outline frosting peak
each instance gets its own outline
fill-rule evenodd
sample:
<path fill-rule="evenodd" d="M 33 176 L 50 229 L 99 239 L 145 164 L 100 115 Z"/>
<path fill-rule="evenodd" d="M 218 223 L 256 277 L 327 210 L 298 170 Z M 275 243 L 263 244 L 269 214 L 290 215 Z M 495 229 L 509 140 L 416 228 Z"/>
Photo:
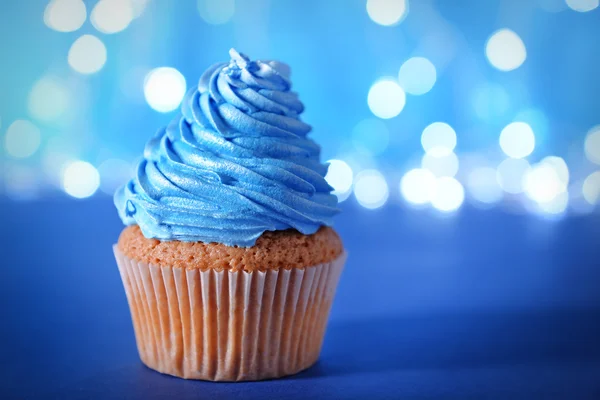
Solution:
<path fill-rule="evenodd" d="M 284 64 L 273 61 L 253 61 L 243 54 L 230 49 L 231 62 L 213 65 L 202 76 L 197 86 L 187 93 L 181 105 L 181 114 L 149 140 L 135 177 L 116 192 L 114 202 L 125 225 L 138 224 L 146 237 L 167 240 L 218 242 L 228 245 L 251 246 L 263 232 L 293 228 L 305 234 L 313 234 L 321 225 L 330 225 L 337 211 L 337 200 L 324 178 L 328 167 L 320 162 L 320 147 L 306 136 L 312 128 L 298 118 L 305 108 L 291 89 L 290 69 Z"/>

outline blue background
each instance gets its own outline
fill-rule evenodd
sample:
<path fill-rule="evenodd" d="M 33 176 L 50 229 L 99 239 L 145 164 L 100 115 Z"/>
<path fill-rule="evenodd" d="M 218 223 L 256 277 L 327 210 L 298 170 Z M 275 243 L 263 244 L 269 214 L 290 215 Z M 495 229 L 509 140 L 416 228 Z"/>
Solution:
<path fill-rule="evenodd" d="M 496 165 L 505 158 L 497 144 L 501 128 L 526 113 L 537 142 L 529 160 L 532 164 L 549 155 L 564 157 L 574 183 L 599 169 L 583 153 L 586 132 L 599 123 L 600 8 L 582 13 L 569 9 L 563 1 L 470 1 L 412 0 L 406 18 L 395 26 L 380 26 L 370 19 L 363 1 L 236 1 L 232 20 L 213 26 L 199 17 L 195 1 L 149 0 L 144 12 L 123 31 L 110 35 L 98 33 L 88 19 L 77 32 L 63 33 L 52 30 L 42 21 L 47 0 L 0 2 L 0 134 L 3 144 L 8 125 L 19 118 L 33 121 L 41 132 L 41 145 L 31 157 L 13 158 L 3 146 L 0 155 L 0 244 L 3 275 L 0 280 L 0 398 L 223 398 L 289 399 L 320 398 L 578 398 L 600 399 L 600 216 L 597 206 L 582 213 L 569 208 L 557 217 L 531 212 L 522 196 L 510 197 L 484 209 L 467 192 L 464 204 L 454 213 L 442 213 L 429 207 L 411 208 L 397 190 L 401 175 L 418 165 L 421 155 L 421 131 L 433 121 L 446 121 L 457 131 L 459 159 L 476 153 Z M 100 190 L 82 200 L 64 193 L 59 162 L 53 163 L 52 152 L 99 167 L 108 158 L 134 163 L 149 136 L 173 117 L 153 110 L 144 99 L 144 75 L 154 68 L 168 65 L 182 72 L 190 88 L 209 64 L 227 59 L 230 46 L 257 58 L 282 60 L 292 66 L 294 87 L 307 107 L 303 119 L 315 127 L 311 136 L 323 146 L 323 159 L 346 159 L 356 174 L 366 167 L 380 171 L 389 184 L 389 200 L 377 210 L 366 209 L 352 194 L 343 204 L 336 226 L 350 255 L 333 308 L 321 359 L 316 366 L 294 377 L 265 382 L 230 384 L 185 381 L 160 375 L 143 367 L 138 358 L 126 300 L 111 249 L 122 227 L 109 195 Z M 389 144 L 381 154 L 365 156 L 354 147 L 352 132 L 361 120 L 375 118 L 366 101 L 369 88 L 383 76 L 397 76 L 400 66 L 412 56 L 427 57 L 437 68 L 437 82 L 425 96 L 408 96 L 401 114 L 383 121 L 390 134 Z M 63 83 L 70 98 L 66 112 L 52 121 L 37 121 L 27 107 L 32 86 L 46 75 Z M 491 34 L 502 27 L 516 31 L 527 47 L 527 60 L 512 72 L 499 71 L 486 60 L 485 45 Z M 73 41 L 86 32 L 100 37 L 107 49 L 107 62 L 98 73 L 81 76 L 69 66 L 66 58 Z M 497 91 L 478 96 L 481 86 L 492 85 Z M 484 117 L 475 111 L 482 101 L 486 104 Z M 461 163 L 460 182 L 469 172 Z M 547 12 L 547 4 L 558 6 L 559 12 Z M 89 14 L 97 1 L 85 1 Z"/>

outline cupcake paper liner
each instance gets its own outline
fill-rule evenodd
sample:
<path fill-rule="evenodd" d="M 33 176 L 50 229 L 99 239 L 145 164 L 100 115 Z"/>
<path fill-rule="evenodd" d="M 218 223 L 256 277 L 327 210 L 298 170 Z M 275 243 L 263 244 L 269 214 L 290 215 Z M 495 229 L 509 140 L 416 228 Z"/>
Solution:
<path fill-rule="evenodd" d="M 140 358 L 145 365 L 159 372 L 184 378 L 220 381 L 239 381 L 269 379 L 293 374 L 312 366 L 319 357 L 330 310 L 339 278 L 346 259 L 345 252 L 332 262 L 310 267 L 247 272 L 243 271 L 225 271 L 189 269 L 159 266 L 136 261 L 125 256 L 115 244 L 113 248 L 129 304 Z"/>

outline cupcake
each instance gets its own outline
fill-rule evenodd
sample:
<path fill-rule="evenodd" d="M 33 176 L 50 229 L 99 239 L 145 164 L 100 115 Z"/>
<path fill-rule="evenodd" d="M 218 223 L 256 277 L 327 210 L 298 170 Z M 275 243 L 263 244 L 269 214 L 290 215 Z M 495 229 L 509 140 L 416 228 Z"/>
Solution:
<path fill-rule="evenodd" d="M 201 77 L 198 85 L 187 93 L 182 103 L 180 115 L 148 141 L 135 177 L 115 193 L 115 205 L 126 227 L 113 248 L 128 300 L 139 354 L 143 364 L 159 372 L 184 378 L 223 381 L 261 380 L 294 374 L 313 365 L 318 359 L 333 298 L 346 256 L 340 238 L 331 227 L 332 218 L 338 211 L 336 198 L 324 178 L 328 167 L 320 162 L 320 147 L 307 136 L 312 128 L 298 118 L 305 108 L 291 88 L 290 71 L 286 65 L 272 61 L 254 61 L 232 49 L 230 62 L 213 65 Z"/>

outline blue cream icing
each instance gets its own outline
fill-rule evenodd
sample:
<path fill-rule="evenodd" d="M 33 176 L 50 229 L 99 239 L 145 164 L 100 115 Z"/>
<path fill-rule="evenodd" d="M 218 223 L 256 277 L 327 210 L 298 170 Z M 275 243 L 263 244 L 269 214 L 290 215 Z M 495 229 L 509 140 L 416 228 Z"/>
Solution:
<path fill-rule="evenodd" d="M 252 246 L 263 232 L 294 228 L 304 234 L 313 234 L 323 225 L 331 225 L 333 216 L 338 212 L 336 196 L 324 178 L 328 166 L 320 162 L 320 147 L 306 136 L 312 128 L 298 118 L 304 108 L 296 93 L 292 92 L 288 66 L 277 62 L 251 61 L 248 57 L 231 49 L 231 62 L 213 65 L 202 76 L 197 87 L 187 93 L 181 105 L 181 113 L 167 127 L 160 130 L 146 145 L 143 160 L 138 164 L 136 176 L 115 192 L 114 201 L 123 223 L 139 225 L 145 237 L 166 240 L 214 242 L 245 247 Z"/>

